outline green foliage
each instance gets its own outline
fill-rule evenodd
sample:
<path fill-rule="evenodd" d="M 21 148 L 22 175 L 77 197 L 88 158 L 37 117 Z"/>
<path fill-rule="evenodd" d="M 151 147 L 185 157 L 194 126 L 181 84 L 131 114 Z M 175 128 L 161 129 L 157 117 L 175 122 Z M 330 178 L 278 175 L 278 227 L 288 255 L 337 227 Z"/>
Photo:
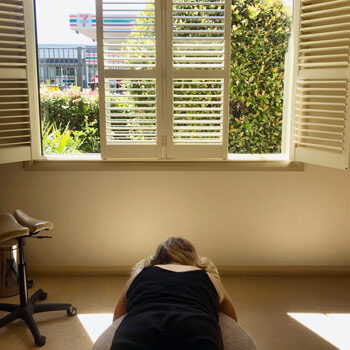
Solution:
<path fill-rule="evenodd" d="M 98 91 L 96 90 L 86 93 L 82 93 L 79 88 L 73 87 L 62 91 L 58 89 L 53 89 L 42 85 L 40 90 L 41 104 L 41 119 L 46 131 L 51 125 L 55 129 L 59 126 L 60 135 L 66 135 L 65 130 L 75 133 L 75 138 L 79 137 L 83 140 L 79 147 L 79 152 L 96 153 L 100 152 L 99 114 L 98 95 Z"/>
<path fill-rule="evenodd" d="M 291 27 L 291 15 L 281 0 L 232 0 L 231 54 L 231 64 L 229 134 L 229 153 L 280 153 L 281 149 L 285 58 Z"/>
<path fill-rule="evenodd" d="M 54 122 L 53 124 L 43 123 L 42 138 L 43 146 L 43 150 L 45 155 L 56 154 L 74 154 L 81 153 L 79 151 L 84 141 L 81 137 L 81 132 L 77 131 L 73 132 L 69 130 L 69 124 L 62 131 Z"/>
<path fill-rule="evenodd" d="M 81 125 L 81 129 L 79 130 L 74 131 L 75 134 L 80 136 L 80 137 L 84 139 L 79 149 L 81 151 L 85 153 L 99 153 L 100 151 L 100 143 L 99 124 L 97 118 L 90 122 L 88 119 L 88 116 L 85 116 L 83 121 Z"/>

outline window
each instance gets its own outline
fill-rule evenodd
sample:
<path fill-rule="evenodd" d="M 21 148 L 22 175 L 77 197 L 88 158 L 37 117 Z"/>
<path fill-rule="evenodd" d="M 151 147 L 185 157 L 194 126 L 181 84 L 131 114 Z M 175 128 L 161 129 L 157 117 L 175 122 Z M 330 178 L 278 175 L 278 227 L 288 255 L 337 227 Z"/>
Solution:
<path fill-rule="evenodd" d="M 72 27 L 83 21 L 97 22 L 97 53 L 99 74 L 89 69 L 80 75 L 74 69 L 74 80 L 84 84 L 84 79 L 99 85 L 101 140 L 101 155 L 107 159 L 226 159 L 232 142 L 242 149 L 248 145 L 254 152 L 251 142 L 254 138 L 263 141 L 264 126 L 260 123 L 254 133 L 248 130 L 252 125 L 244 111 L 251 106 L 246 98 L 233 98 L 232 81 L 238 76 L 237 72 L 230 77 L 230 43 L 231 31 L 243 31 L 247 21 L 243 19 L 241 28 L 230 26 L 229 20 L 232 9 L 242 16 L 245 10 L 251 18 L 259 16 L 259 6 L 250 6 L 239 10 L 240 0 L 231 7 L 231 1 L 223 0 L 124 1 L 96 0 L 96 19 L 92 13 L 82 18 L 72 15 L 70 22 Z M 289 58 L 286 62 L 289 74 L 284 89 L 284 110 L 289 117 L 278 120 L 278 128 L 284 127 L 284 151 L 294 160 L 348 169 L 349 152 L 348 117 L 349 25 L 346 19 L 350 6 L 347 0 L 308 0 L 295 2 L 295 13 Z M 33 45 L 33 6 L 16 0 L 16 5 L 0 0 L 1 7 L 19 21 L 8 25 L 14 27 L 0 48 L 8 54 L 3 57 L 3 67 L 12 67 L 10 56 L 17 56 L 16 69 L 9 72 L 3 90 L 9 92 L 9 82 L 19 84 L 21 75 L 25 90 L 28 82 L 33 86 L 33 56 L 8 55 L 11 49 L 22 50 Z M 10 114 L 7 101 L 1 105 L 2 134 L 0 150 L 19 153 L 19 146 L 26 149 L 26 158 L 37 158 L 39 153 L 31 147 L 38 133 L 33 116 L 37 113 L 34 95 L 29 88 L 26 94 L 16 97 L 16 112 L 26 113 L 25 103 L 29 102 L 29 114 L 20 114 L 20 121 L 32 125 L 28 140 L 24 124 L 12 124 L 14 116 Z M 259 78 L 258 74 L 247 72 L 246 79 L 234 81 L 239 88 L 246 85 L 259 101 L 266 104 L 261 107 L 263 113 L 272 103 L 281 106 L 281 98 L 268 89 L 253 88 Z M 62 65 L 55 62 L 54 67 L 39 67 L 40 81 L 63 85 L 72 83 L 73 67 L 58 68 Z M 51 65 L 51 53 L 60 60 L 78 64 L 78 52 L 61 54 L 59 48 L 51 48 L 38 56 L 39 61 Z M 97 65 L 92 47 L 86 48 L 83 64 Z M 9 46 L 10 36 L 26 37 L 22 47 Z M 246 43 L 234 42 L 238 61 L 246 49 Z M 4 143 L 12 136 L 24 144 Z M 282 30 L 288 35 L 288 21 L 283 29 L 277 28 L 274 34 Z M 282 4 L 277 0 L 272 0 L 264 4 Z M 265 62 L 261 62 L 262 70 L 267 66 L 268 56 Z M 274 74 L 265 80 L 277 81 Z M 242 67 L 233 60 L 233 67 Z M 261 31 L 267 35 L 267 30 L 264 26 Z M 234 109 L 238 115 L 231 115 Z M 257 143 L 258 153 L 262 153 Z"/>
<path fill-rule="evenodd" d="M 227 143 L 227 131 L 223 130 L 223 106 L 227 105 L 221 93 L 217 91 L 217 98 L 207 95 L 211 91 L 210 84 L 201 85 L 208 90 L 202 97 L 195 95 L 201 87 L 197 86 L 192 95 L 190 87 L 182 100 L 178 94 L 174 96 L 174 121 L 172 126 L 173 138 L 168 138 L 165 152 L 167 158 L 186 157 L 185 153 L 176 154 L 175 150 L 183 149 L 180 144 L 187 144 L 187 157 L 192 156 L 188 152 L 190 143 L 203 146 L 191 148 L 201 150 L 204 157 L 227 157 L 226 147 L 229 153 L 280 153 L 281 149 L 283 98 L 284 60 L 287 44 L 291 16 L 283 2 L 247 1 L 237 0 L 231 10 L 233 17 L 231 35 L 231 58 L 230 63 L 231 75 L 235 79 L 230 82 L 228 144 L 223 150 L 217 147 L 216 155 L 202 145 L 205 141 L 213 145 L 220 139 Z M 92 138 L 86 133 L 97 128 L 97 121 L 93 127 L 86 128 L 75 108 L 66 108 L 65 104 L 58 104 L 63 100 L 62 95 L 72 96 L 71 86 L 78 86 L 82 92 L 99 85 L 93 81 L 93 75 L 85 72 L 94 59 L 97 64 L 97 52 L 86 52 L 81 41 L 74 46 L 73 41 L 83 37 L 96 41 L 96 15 L 81 12 L 91 10 L 94 1 L 84 2 L 84 7 L 76 0 L 74 9 L 70 3 L 51 4 L 49 8 L 55 12 L 55 22 L 49 21 L 45 1 L 36 0 L 37 11 L 39 54 L 48 58 L 43 62 L 39 62 L 39 67 L 64 63 L 64 66 L 56 67 L 56 74 L 49 79 L 41 78 L 41 82 L 47 86 L 41 89 L 42 105 L 42 123 L 44 127 L 44 153 L 54 153 L 56 148 L 46 146 L 52 139 L 45 131 L 58 124 L 65 136 L 67 125 L 71 131 L 72 137 L 87 140 Z M 177 36 L 173 49 L 175 71 L 191 67 L 203 72 L 207 68 L 218 68 L 223 60 L 225 49 L 223 40 L 218 38 L 224 26 L 224 13 L 219 7 L 220 2 L 212 1 L 204 6 L 197 2 L 174 2 L 168 20 L 176 19 L 169 31 L 174 31 Z M 161 36 L 155 34 L 152 44 L 147 38 L 155 25 L 145 9 L 147 5 L 151 11 L 152 2 L 120 2 L 108 3 L 104 6 L 113 5 L 107 9 L 104 24 L 107 29 L 119 30 L 121 34 L 117 39 L 121 48 L 129 49 L 130 43 L 141 33 L 145 34 L 145 39 L 139 39 L 139 49 L 142 41 L 149 50 L 133 50 L 128 67 L 133 63 L 133 69 L 137 69 L 141 62 L 140 56 L 150 54 L 156 61 L 155 50 L 156 37 L 161 43 Z M 108 124 L 107 143 L 111 141 L 111 133 L 122 133 L 123 139 L 118 142 L 117 137 L 113 140 L 119 147 L 105 147 L 111 152 L 105 157 L 122 157 L 123 148 L 120 141 L 126 141 L 130 132 L 128 147 L 141 139 L 141 125 L 145 130 L 145 142 L 156 124 L 161 125 L 159 119 L 155 125 L 148 124 L 136 125 L 139 136 L 137 140 L 133 134 L 135 129 L 129 130 L 119 121 L 119 128 L 114 122 L 112 130 Z M 210 120 L 205 115 L 205 105 L 211 106 L 221 113 L 210 113 L 214 119 Z M 59 33 L 58 42 L 54 35 L 45 37 L 53 25 Z M 266 79 L 277 66 L 278 72 L 274 75 L 273 84 L 267 84 Z M 77 59 L 74 60 L 61 60 L 64 51 Z M 79 152 L 83 149 L 91 152 L 90 146 L 80 142 Z M 269 104 L 269 110 L 262 110 L 272 98 L 279 104 Z M 83 112 L 85 98 L 84 93 L 78 106 Z M 119 60 L 113 69 L 123 69 L 121 64 L 123 60 Z M 57 88 L 64 92 L 52 94 L 49 90 Z M 186 44 L 197 45 L 197 50 L 186 48 Z M 66 147 L 57 147 L 57 151 L 70 152 Z M 122 58 L 121 50 L 115 50 L 114 54 Z M 263 72 L 260 72 L 261 61 L 266 63 Z M 125 97 L 123 102 L 137 103 Z M 69 75 L 65 72 L 68 68 L 75 71 Z M 60 49 L 47 49 L 51 46 L 60 46 Z M 65 20 L 70 17 L 70 29 Z M 277 33 L 270 29 L 276 27 L 280 29 Z M 200 13 L 186 11 L 200 9 Z M 50 45 L 43 44 L 43 40 L 50 41 Z M 234 60 L 239 60 L 239 66 L 234 65 Z M 110 54 L 114 46 L 109 46 L 108 50 Z M 110 92 L 114 95 L 118 93 L 117 89 Z M 150 157 L 162 157 L 159 153 Z M 254 50 L 261 45 L 262 51 Z M 283 0 L 287 5 L 292 0 Z M 188 23 L 183 23 L 182 15 Z M 249 80 L 259 75 L 259 79 Z M 252 38 L 257 42 L 251 45 Z M 58 132 L 56 140 L 61 139 Z M 71 14 L 79 9 L 80 13 Z M 269 40 L 265 43 L 266 33 Z M 248 48 L 242 51 L 244 44 Z M 51 104 L 55 104 L 55 109 L 51 108 Z M 192 115 L 191 121 L 186 115 Z M 260 16 L 253 16 L 256 11 Z M 71 96 L 71 101 L 78 101 Z M 111 119 L 110 112 L 106 119 Z M 200 115 L 201 119 L 196 118 L 196 114 Z M 166 135 L 161 135 L 163 142 Z M 183 54 L 187 50 L 187 58 Z M 158 12 L 157 17 L 163 18 Z M 63 48 L 62 42 L 67 42 Z M 198 152 L 192 155 L 198 157 Z M 157 111 L 156 115 L 163 112 Z"/>
<path fill-rule="evenodd" d="M 171 4 L 157 0 L 143 1 L 116 2 L 108 1 L 97 1 L 97 31 L 100 79 L 100 107 L 102 111 L 102 154 L 109 158 L 117 157 L 148 158 L 223 158 L 227 142 L 227 133 L 228 97 L 227 89 L 229 74 L 229 28 L 230 8 L 225 1 L 206 2 L 175 1 Z M 116 21 L 126 20 L 132 23 L 123 29 L 116 29 L 112 19 Z M 113 88 L 118 79 L 120 88 Z"/>
<path fill-rule="evenodd" d="M 205 158 L 225 158 L 228 153 L 281 153 L 284 64 L 291 18 L 287 5 L 291 0 L 269 2 L 252 0 L 248 1 L 237 0 L 230 11 L 233 16 L 231 27 L 231 52 L 230 67 L 231 71 L 230 94 L 224 98 L 222 87 L 218 80 L 203 80 L 201 84 L 187 86 L 187 93 L 181 98 L 178 84 L 172 103 L 162 91 L 157 100 L 166 105 L 172 104 L 174 118 L 171 129 L 157 128 L 164 120 L 161 109 L 155 112 L 153 124 L 143 122 L 136 125 L 137 120 L 133 117 L 131 125 L 116 119 L 115 110 L 107 109 L 106 138 L 102 143 L 107 144 L 102 151 L 105 157 L 122 157 L 126 148 L 129 155 L 131 145 L 141 145 L 142 140 L 150 146 L 149 135 L 158 138 L 157 133 L 161 133 L 160 138 L 165 145 L 157 145 L 158 152 L 149 153 L 150 147 L 142 147 L 145 153 L 136 152 L 137 147 L 132 147 L 135 151 L 135 157 L 178 158 L 199 157 L 199 149 Z M 174 22 L 165 41 L 170 43 L 175 38 L 171 47 L 174 73 L 192 69 L 202 73 L 223 66 L 225 50 L 224 40 L 225 15 L 223 2 L 213 1 L 203 4 L 197 1 L 174 1 L 166 16 L 155 10 L 155 1 L 146 0 L 142 2 L 103 2 L 106 12 L 103 18 L 104 30 L 108 30 L 111 37 L 103 40 L 111 43 L 106 50 L 109 58 L 113 56 L 115 65 L 111 59 L 107 69 L 119 69 L 118 75 L 122 74 L 123 67 L 138 71 L 142 65 L 155 70 L 166 58 L 165 53 L 156 58 L 156 51 L 162 53 L 163 44 L 156 49 L 156 42 L 162 43 L 164 35 L 155 32 L 156 19 Z M 97 86 L 92 80 L 96 77 L 89 73 L 90 64 L 94 59 L 97 64 L 96 47 L 88 52 L 81 40 L 74 45 L 73 41 L 83 37 L 92 41 L 96 41 L 96 15 L 81 12 L 91 10 L 94 0 L 84 2 L 84 6 L 77 0 L 73 9 L 71 2 L 48 5 L 44 0 L 36 0 L 37 11 L 39 55 L 46 58 L 38 62 L 40 68 L 61 64 L 50 78 L 41 77 L 42 116 L 44 153 L 70 152 L 70 148 L 52 145 L 52 134 L 56 134 L 55 140 L 67 140 L 67 134 L 71 132 L 69 139 L 83 139 L 76 151 L 99 149 L 88 144 L 87 140 L 91 140 L 89 131 L 97 132 L 97 120 L 92 127 L 86 128 L 81 116 L 85 109 L 86 91 Z M 142 105 L 139 97 L 133 97 L 139 101 L 131 100 L 120 87 L 109 91 L 109 101 L 118 94 L 120 102 L 133 115 L 130 107 L 139 110 Z M 48 20 L 48 8 L 56 13 L 54 22 Z M 60 36 L 46 35 L 53 25 Z M 82 93 L 79 99 L 73 97 L 77 90 L 71 86 L 78 86 Z M 229 128 L 223 117 L 227 115 L 227 103 L 229 99 Z M 267 81 L 273 69 L 277 70 L 272 83 Z M 166 76 L 165 71 L 155 84 L 159 86 Z M 150 61 L 141 62 L 141 55 L 146 59 L 154 58 L 153 68 Z M 66 108 L 65 100 L 69 99 L 74 108 Z M 129 61 L 125 61 L 123 52 L 129 52 Z M 62 61 L 61 56 L 74 58 Z M 202 87 L 204 93 L 199 97 L 198 92 Z M 65 20 L 70 17 L 70 29 Z M 50 93 L 57 88 L 63 92 Z M 94 121 L 94 116 L 89 116 L 89 121 Z M 266 63 L 261 71 L 261 62 Z M 219 145 L 214 153 L 214 144 Z M 93 139 L 99 144 L 98 136 Z M 43 44 L 45 39 L 51 44 Z M 67 74 L 68 69 L 75 72 Z M 174 137 L 166 136 L 172 132 Z M 115 122 L 110 125 L 111 117 Z M 278 103 L 269 103 L 272 99 Z M 204 147 L 206 143 L 213 147 Z M 215 89 L 216 97 L 211 92 Z M 82 100 L 77 104 L 72 101 Z M 278 31 L 270 30 L 278 27 Z M 211 121 L 206 114 L 210 114 Z"/>

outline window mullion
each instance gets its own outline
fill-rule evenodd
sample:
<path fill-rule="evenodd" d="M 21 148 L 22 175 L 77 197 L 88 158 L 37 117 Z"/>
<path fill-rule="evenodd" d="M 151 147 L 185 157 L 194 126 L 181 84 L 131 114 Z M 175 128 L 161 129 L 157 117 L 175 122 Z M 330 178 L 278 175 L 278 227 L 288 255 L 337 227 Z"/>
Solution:
<path fill-rule="evenodd" d="M 24 18 L 24 22 L 26 34 L 27 66 L 27 77 L 29 89 L 28 88 L 29 96 L 30 122 L 31 128 L 31 144 L 32 160 L 40 158 L 41 154 L 40 121 L 37 115 L 40 115 L 39 108 L 39 92 L 37 70 L 36 43 L 34 8 L 34 2 L 23 2 Z"/>
<path fill-rule="evenodd" d="M 100 126 L 100 144 L 101 154 L 102 158 L 106 158 L 107 151 L 106 131 L 105 124 L 106 126 L 106 120 L 105 97 L 105 79 L 104 56 L 103 29 L 103 19 L 102 0 L 96 0 L 96 29 L 98 66 L 99 88 L 99 104 L 100 116 L 99 120 Z"/>
<path fill-rule="evenodd" d="M 157 28 L 157 51 L 156 58 L 157 62 L 156 66 L 157 72 L 157 99 L 158 117 L 157 121 L 158 125 L 158 137 L 161 147 L 159 158 L 164 159 L 166 158 L 166 142 L 165 138 L 166 132 L 166 83 L 166 38 L 165 30 L 166 22 L 165 20 L 166 2 L 159 0 L 155 0 L 158 1 L 157 6 L 156 18 Z"/>
<path fill-rule="evenodd" d="M 173 79 L 173 75 L 172 38 L 173 31 L 172 24 L 172 1 L 163 1 L 164 7 L 164 14 L 163 18 L 164 22 L 164 40 L 165 38 L 164 47 L 164 87 L 165 85 L 163 102 L 164 110 L 164 131 L 165 149 L 166 158 L 168 158 L 169 151 L 169 147 L 172 142 L 172 128 L 173 104 L 172 106 L 173 92 L 172 85 Z"/>
<path fill-rule="evenodd" d="M 228 143 L 229 121 L 229 111 L 230 89 L 230 78 L 231 56 L 231 14 L 232 12 L 227 0 L 226 0 L 225 13 L 225 45 L 224 68 L 224 88 L 223 111 L 223 139 L 222 158 L 227 160 L 228 156 Z"/>

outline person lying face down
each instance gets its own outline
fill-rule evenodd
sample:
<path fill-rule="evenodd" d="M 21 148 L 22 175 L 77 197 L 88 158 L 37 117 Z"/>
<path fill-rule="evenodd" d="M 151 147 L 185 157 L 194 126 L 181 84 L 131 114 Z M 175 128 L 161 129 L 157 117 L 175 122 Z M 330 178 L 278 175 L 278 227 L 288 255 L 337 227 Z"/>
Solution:
<path fill-rule="evenodd" d="M 136 349 L 155 350 L 159 349 L 176 350 L 219 350 L 223 349 L 222 335 L 218 321 L 218 312 L 221 311 L 236 321 L 238 321 L 232 301 L 221 282 L 218 270 L 211 260 L 198 255 L 193 245 L 187 239 L 171 237 L 159 245 L 154 255 L 139 262 L 132 269 L 131 276 L 124 286 L 116 306 L 114 313 L 113 321 L 126 314 L 116 332 L 112 343 L 111 350 L 132 350 Z"/>

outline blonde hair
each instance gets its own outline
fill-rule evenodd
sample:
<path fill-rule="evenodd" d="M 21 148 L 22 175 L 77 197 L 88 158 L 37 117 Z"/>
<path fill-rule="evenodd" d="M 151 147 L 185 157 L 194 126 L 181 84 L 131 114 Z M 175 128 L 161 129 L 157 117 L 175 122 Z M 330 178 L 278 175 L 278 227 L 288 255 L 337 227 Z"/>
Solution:
<path fill-rule="evenodd" d="M 178 264 L 195 266 L 205 270 L 206 272 L 210 273 L 220 281 L 219 273 L 217 268 L 211 260 L 205 257 L 201 257 L 197 254 L 196 250 L 192 244 L 188 240 L 178 237 L 170 237 L 159 245 L 156 250 L 155 254 L 147 258 L 143 259 L 134 265 L 132 269 L 131 274 L 132 276 L 138 269 L 142 269 L 147 266 L 162 264 L 178 263 Z"/>

